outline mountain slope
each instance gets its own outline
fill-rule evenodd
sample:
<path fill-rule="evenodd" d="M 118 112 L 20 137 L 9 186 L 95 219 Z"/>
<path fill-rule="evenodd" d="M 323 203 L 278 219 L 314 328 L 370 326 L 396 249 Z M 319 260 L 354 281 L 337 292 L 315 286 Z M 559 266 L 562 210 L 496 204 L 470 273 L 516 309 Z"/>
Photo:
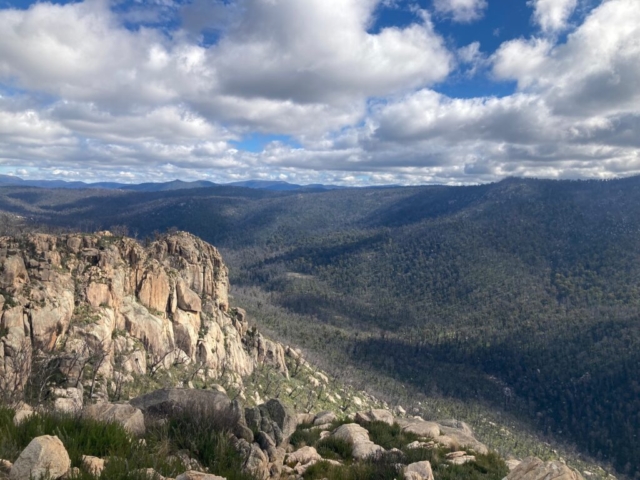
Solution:
<path fill-rule="evenodd" d="M 611 461 L 631 477 L 638 474 L 640 416 L 637 393 L 640 332 L 638 321 L 640 266 L 640 178 L 603 182 L 563 182 L 510 179 L 496 184 L 468 187 L 424 187 L 303 192 L 270 192 L 222 187 L 153 194 L 33 191 L 19 187 L 1 189 L 0 209 L 61 225 L 101 226 L 126 225 L 143 236 L 175 226 L 193 232 L 220 246 L 229 262 L 234 283 L 266 290 L 272 303 L 342 332 L 349 341 L 341 346 L 356 364 L 395 376 L 424 390 L 468 400 L 481 400 L 530 420 L 543 433 L 569 439 L 599 459 Z M 329 356 L 335 343 L 316 348 Z M 283 333 L 300 327 L 294 323 L 283 325 Z"/>

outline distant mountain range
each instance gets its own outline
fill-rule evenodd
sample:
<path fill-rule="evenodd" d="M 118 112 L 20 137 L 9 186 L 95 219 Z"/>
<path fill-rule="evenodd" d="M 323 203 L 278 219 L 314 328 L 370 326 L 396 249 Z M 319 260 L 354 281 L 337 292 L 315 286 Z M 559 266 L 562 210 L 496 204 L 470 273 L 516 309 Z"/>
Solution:
<path fill-rule="evenodd" d="M 153 183 L 129 184 L 110 182 L 87 183 L 78 181 L 69 182 L 61 180 L 26 180 L 19 177 L 7 175 L 0 175 L 0 186 L 20 186 L 46 188 L 91 189 L 122 190 L 144 192 L 150 192 L 167 191 L 188 189 L 205 188 L 221 185 L 276 191 L 317 190 L 331 190 L 345 188 L 340 186 L 316 184 L 308 185 L 301 185 L 280 181 L 271 181 L 253 180 L 234 182 L 226 184 L 218 184 L 204 180 L 188 182 L 177 180 L 166 182 Z"/>

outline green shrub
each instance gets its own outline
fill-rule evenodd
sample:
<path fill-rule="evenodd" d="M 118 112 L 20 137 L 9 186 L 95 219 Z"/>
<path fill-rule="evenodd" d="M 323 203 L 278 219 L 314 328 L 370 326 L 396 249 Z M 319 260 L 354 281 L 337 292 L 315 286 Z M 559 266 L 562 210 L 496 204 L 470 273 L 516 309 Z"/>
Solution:
<path fill-rule="evenodd" d="M 403 430 L 397 423 L 392 425 L 379 421 L 375 421 L 373 422 L 362 422 L 362 426 L 369 431 L 370 440 L 388 450 L 394 448 L 401 449 L 410 443 L 420 438 L 419 436 L 413 433 L 401 431 Z"/>
<path fill-rule="evenodd" d="M 350 443 L 342 439 L 330 436 L 323 439 L 318 442 L 316 448 L 319 454 L 325 459 L 344 460 L 351 460 L 353 451 L 353 445 Z"/>
<path fill-rule="evenodd" d="M 167 421 L 159 425 L 149 435 L 155 445 L 166 444 L 165 448 L 171 451 L 189 450 L 191 456 L 195 458 L 212 473 L 224 477 L 228 480 L 252 480 L 252 476 L 241 473 L 242 465 L 244 460 L 242 456 L 235 448 L 232 442 L 230 433 L 236 422 L 236 416 L 230 408 L 227 412 L 217 412 L 204 406 L 200 406 L 194 403 L 183 410 L 174 412 L 169 416 Z"/>
<path fill-rule="evenodd" d="M 298 426 L 296 430 L 290 438 L 290 443 L 296 450 L 305 446 L 315 446 L 320 439 L 320 430 L 309 430 L 312 425 L 308 424 L 303 424 Z"/>
<path fill-rule="evenodd" d="M 13 412 L 8 409 L 0 409 L 0 457 L 14 461 L 21 451 L 36 437 L 44 435 L 55 435 L 59 437 L 67 450 L 72 462 L 72 466 L 80 466 L 82 455 L 88 455 L 102 457 L 116 456 L 126 458 L 132 456 L 136 443 L 120 424 L 110 423 L 104 423 L 75 416 L 50 413 L 40 414 L 35 414 L 24 420 L 17 426 L 13 424 Z"/>
<path fill-rule="evenodd" d="M 325 478 L 333 480 L 394 480 L 401 477 L 396 463 L 384 458 L 364 461 L 356 464 L 338 466 L 332 465 L 327 462 L 319 462 L 310 467 L 302 477 L 306 480 L 319 480 Z"/>
<path fill-rule="evenodd" d="M 214 416 L 191 410 L 170 416 L 167 421 L 150 428 L 143 441 L 133 438 L 120 424 L 100 422 L 76 416 L 47 413 L 34 415 L 17 426 L 13 423 L 14 410 L 0 407 L 0 457 L 14 461 L 33 438 L 43 435 L 55 435 L 59 437 L 69 454 L 73 467 L 79 467 L 81 471 L 73 476 L 73 480 L 96 480 L 95 476 L 83 470 L 81 461 L 83 454 L 108 459 L 100 480 L 147 480 L 142 470 L 152 468 L 165 477 L 174 478 L 185 470 L 179 459 L 170 457 L 181 450 L 188 450 L 188 454 L 198 460 L 213 473 L 224 476 L 229 480 L 253 480 L 251 476 L 241 473 L 243 458 L 234 448 L 228 434 L 228 425 L 231 421 L 227 415 Z"/>
<path fill-rule="evenodd" d="M 436 480 L 500 480 L 507 476 L 509 472 L 508 468 L 502 459 L 496 453 L 490 453 L 486 455 L 476 455 L 476 461 L 467 463 L 463 465 L 449 465 L 445 467 L 441 464 L 434 468 L 434 476 Z"/>

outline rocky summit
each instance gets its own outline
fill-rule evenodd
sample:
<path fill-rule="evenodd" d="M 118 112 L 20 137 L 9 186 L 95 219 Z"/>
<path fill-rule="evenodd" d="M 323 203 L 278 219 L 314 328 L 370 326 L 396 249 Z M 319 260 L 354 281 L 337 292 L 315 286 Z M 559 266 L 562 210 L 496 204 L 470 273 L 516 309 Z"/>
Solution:
<path fill-rule="evenodd" d="M 94 234 L 0 236 L 0 466 L 0 477 L 13 480 L 48 479 L 222 480 L 235 477 L 250 480 L 360 478 L 427 480 L 472 478 L 482 480 L 582 479 L 580 474 L 561 463 L 529 458 L 521 463 L 513 459 L 508 464 L 476 438 L 469 425 L 454 420 L 430 421 L 408 415 L 400 405 L 394 411 L 365 392 L 351 392 L 345 387 L 327 394 L 330 379 L 303 359 L 300 351 L 267 339 L 248 324 L 244 309 L 230 308 L 228 271 L 217 249 L 189 233 L 175 232 L 144 242 L 103 232 Z M 256 388 L 248 392 L 251 377 L 258 384 L 256 372 L 268 368 L 263 393 L 276 396 L 263 400 Z M 296 378 L 295 388 L 270 386 L 278 383 L 270 374 L 282 379 Z M 314 401 L 324 396 L 335 409 L 320 408 Z"/>
<path fill-rule="evenodd" d="M 37 359 L 55 357 L 60 371 L 74 388 L 90 388 L 90 400 L 104 399 L 133 382 L 136 375 L 154 375 L 175 366 L 191 367 L 190 379 L 217 379 L 223 376 L 234 377 L 240 385 L 241 378 L 251 374 L 257 365 L 268 364 L 287 375 L 283 346 L 266 339 L 254 330 L 249 330 L 243 309 L 230 309 L 228 271 L 217 249 L 192 235 L 181 232 L 170 234 L 144 245 L 131 238 L 117 237 L 108 232 L 87 235 L 73 234 L 56 236 L 41 234 L 0 238 L 0 305 L 3 335 L 0 344 L 0 389 L 7 394 L 24 388 L 32 368 L 43 368 L 48 364 Z M 74 410 L 82 407 L 83 395 L 67 389 L 53 392 L 57 398 L 56 405 L 63 410 Z"/>

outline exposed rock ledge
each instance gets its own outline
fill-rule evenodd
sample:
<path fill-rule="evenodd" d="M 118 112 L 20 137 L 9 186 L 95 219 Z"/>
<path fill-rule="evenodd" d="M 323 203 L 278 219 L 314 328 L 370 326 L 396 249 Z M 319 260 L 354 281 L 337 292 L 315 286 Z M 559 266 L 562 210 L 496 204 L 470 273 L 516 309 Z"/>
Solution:
<path fill-rule="evenodd" d="M 153 374 L 176 365 L 190 368 L 194 379 L 214 379 L 226 375 L 239 379 L 252 373 L 257 364 L 268 363 L 288 376 L 282 346 L 249 329 L 242 309 L 229 310 L 228 271 L 217 249 L 191 234 L 180 232 L 164 236 L 145 246 L 133 239 L 102 232 L 97 234 L 44 235 L 38 234 L 16 237 L 0 237 L 0 385 L 4 391 L 22 388 L 31 368 L 32 355 L 56 355 L 60 360 L 62 370 L 71 386 L 90 388 L 93 399 L 105 399 L 109 388 L 116 389 L 133 380 L 135 375 Z M 65 401 L 58 403 L 68 410 L 82 408 L 72 401 L 76 393 L 62 392 Z M 89 370 L 95 371 L 96 375 L 86 376 Z"/>

